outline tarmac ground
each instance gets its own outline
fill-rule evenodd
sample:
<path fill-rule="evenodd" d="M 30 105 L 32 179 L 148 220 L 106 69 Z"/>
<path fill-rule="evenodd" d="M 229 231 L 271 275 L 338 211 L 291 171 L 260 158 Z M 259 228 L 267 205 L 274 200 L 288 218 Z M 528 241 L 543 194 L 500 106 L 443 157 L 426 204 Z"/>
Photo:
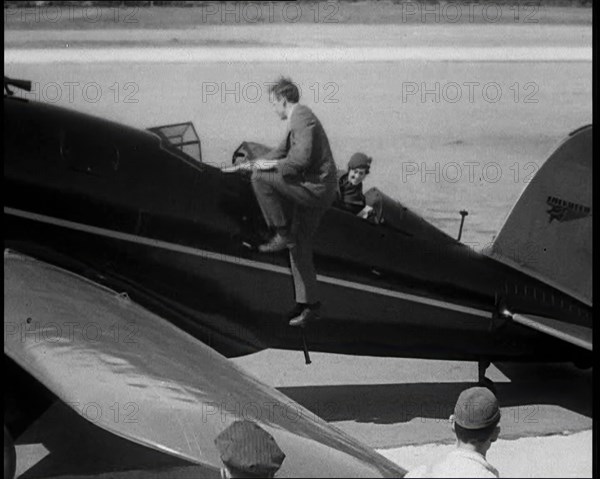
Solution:
<path fill-rule="evenodd" d="M 455 439 L 448 422 L 458 395 L 477 381 L 477 364 L 472 362 L 392 358 L 360 357 L 319 353 L 311 353 L 312 364 L 305 366 L 301 352 L 268 350 L 233 361 L 338 427 L 375 448 L 385 456 L 407 469 L 433 462 L 453 448 Z M 570 364 L 548 363 L 495 363 L 488 368 L 486 376 L 494 382 L 502 411 L 500 438 L 488 452 L 488 460 L 500 471 L 501 477 L 592 477 L 592 425 L 592 369 L 581 370 Z"/>
<path fill-rule="evenodd" d="M 301 351 L 271 350 L 233 359 L 238 365 L 337 427 L 376 449 L 382 454 L 407 469 L 434 461 L 453 447 L 454 439 L 447 420 L 459 393 L 473 384 L 477 376 L 477 365 L 471 362 L 349 356 L 324 353 L 311 353 L 312 364 L 306 365 Z M 593 457 L 592 370 L 580 370 L 569 364 L 529 364 L 503 363 L 490 365 L 486 376 L 494 381 L 502 412 L 500 437 L 488 452 L 488 459 L 500 472 L 502 477 L 592 477 Z M 84 420 L 64 405 L 55 405 L 16 440 L 18 462 L 17 471 L 22 479 L 94 477 L 102 479 L 115 478 L 121 479 L 164 477 L 174 478 L 211 477 L 213 472 L 155 452 L 120 439 Z"/>

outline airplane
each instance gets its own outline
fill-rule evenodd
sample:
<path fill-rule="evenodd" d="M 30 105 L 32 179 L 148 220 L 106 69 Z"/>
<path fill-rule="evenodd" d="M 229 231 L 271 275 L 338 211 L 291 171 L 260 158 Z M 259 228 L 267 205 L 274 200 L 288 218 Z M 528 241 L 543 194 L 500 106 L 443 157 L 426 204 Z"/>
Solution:
<path fill-rule="evenodd" d="M 5 467 L 12 463 L 12 471 L 5 478 L 14 478 L 17 458 L 12 439 L 35 419 L 42 443 L 56 458 L 25 472 L 26 477 L 85 477 L 108 472 L 110 478 L 131 477 L 220 477 L 220 457 L 214 443 L 215 437 L 235 420 L 244 419 L 257 423 L 272 435 L 286 456 L 277 477 L 402 477 L 406 471 L 288 398 L 282 393 L 260 382 L 212 349 L 162 318 L 115 291 L 72 272 L 14 251 L 5 251 L 5 362 L 9 373 L 9 404 L 5 416 Z M 79 416 L 117 437 L 109 438 L 83 425 Z M 57 327 L 71 325 L 69 335 L 57 333 Z M 159 460 L 145 449 L 161 452 Z M 25 438 L 24 443 L 41 441 Z"/>
<path fill-rule="evenodd" d="M 592 299 L 591 124 L 573 131 L 559 144 L 522 193 L 490 249 L 478 252 L 442 231 L 376 187 L 364 193 L 375 214 L 367 220 L 332 206 L 323 217 L 315 241 L 315 260 L 321 297 L 325 299 L 321 319 L 300 330 L 289 326 L 282 315 L 293 306 L 291 276 L 286 253 L 265 255 L 256 248 L 269 234 L 251 188 L 249 176 L 242 171 L 231 174 L 202 157 L 200 138 L 191 122 L 155 127 L 144 130 L 15 95 L 11 88 L 27 89 L 27 82 L 5 78 L 5 149 L 4 170 L 5 272 L 8 257 L 23 255 L 44 270 L 51 265 L 123 294 L 126 301 L 132 300 L 225 357 L 244 355 L 267 348 L 304 349 L 307 364 L 309 350 L 346 354 L 478 361 L 478 381 L 489 384 L 484 374 L 491 361 L 571 361 L 583 368 L 592 365 Z M 253 159 L 268 147 L 244 141 L 231 157 L 232 166 Z M 128 332 L 136 335 L 137 322 Z"/>

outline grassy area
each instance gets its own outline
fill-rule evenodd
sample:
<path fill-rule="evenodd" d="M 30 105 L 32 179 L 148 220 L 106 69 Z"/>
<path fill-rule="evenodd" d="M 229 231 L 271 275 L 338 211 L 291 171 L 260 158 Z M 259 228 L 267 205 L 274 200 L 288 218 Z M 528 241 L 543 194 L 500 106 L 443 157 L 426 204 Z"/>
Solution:
<path fill-rule="evenodd" d="M 318 24 L 453 24 L 459 25 L 472 24 L 592 24 L 592 5 L 579 7 L 565 6 L 563 2 L 554 2 L 550 5 L 540 5 L 535 2 L 524 2 L 520 3 L 500 1 L 484 3 L 470 3 L 457 1 L 441 2 L 401 2 L 389 1 L 374 1 L 340 2 L 334 1 L 312 2 L 199 2 L 187 7 L 130 5 L 100 6 L 90 5 L 84 8 L 79 5 L 43 5 L 27 8 L 5 3 L 4 16 L 4 28 L 10 30 L 36 30 L 59 29 L 85 30 L 118 28 L 123 29 L 175 29 L 200 28 L 205 25 Z"/>

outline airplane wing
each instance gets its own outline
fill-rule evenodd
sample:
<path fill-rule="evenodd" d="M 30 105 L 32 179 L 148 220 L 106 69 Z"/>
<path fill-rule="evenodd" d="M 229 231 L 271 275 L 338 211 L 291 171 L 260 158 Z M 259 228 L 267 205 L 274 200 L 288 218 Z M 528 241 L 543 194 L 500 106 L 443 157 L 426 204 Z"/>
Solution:
<path fill-rule="evenodd" d="M 323 420 L 276 390 L 262 383 L 204 344 L 160 317 L 132 302 L 128 297 L 70 272 L 12 251 L 5 251 L 4 262 L 5 334 L 4 353 L 82 416 L 81 404 L 95 404 L 94 424 L 114 434 L 139 444 L 189 461 L 218 469 L 222 465 L 213 439 L 234 421 L 242 418 L 256 421 L 273 436 L 287 456 L 276 477 L 372 477 L 403 476 L 406 471 Z M 129 420 L 114 421 L 112 408 L 115 403 L 132 405 Z"/>
<path fill-rule="evenodd" d="M 590 351 L 593 351 L 593 334 L 592 329 L 587 327 L 553 319 L 530 314 L 512 314 L 513 321 L 560 339 Z"/>

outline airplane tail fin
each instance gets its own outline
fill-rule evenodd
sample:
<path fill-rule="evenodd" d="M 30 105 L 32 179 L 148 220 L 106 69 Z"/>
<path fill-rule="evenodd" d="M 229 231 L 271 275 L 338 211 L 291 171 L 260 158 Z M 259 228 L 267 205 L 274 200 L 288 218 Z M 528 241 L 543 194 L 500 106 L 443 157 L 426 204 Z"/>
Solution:
<path fill-rule="evenodd" d="M 519 269 L 571 295 L 587 304 L 592 305 L 592 125 L 588 125 L 572 132 L 557 148 L 540 168 L 513 208 L 491 247 L 490 256 Z"/>

